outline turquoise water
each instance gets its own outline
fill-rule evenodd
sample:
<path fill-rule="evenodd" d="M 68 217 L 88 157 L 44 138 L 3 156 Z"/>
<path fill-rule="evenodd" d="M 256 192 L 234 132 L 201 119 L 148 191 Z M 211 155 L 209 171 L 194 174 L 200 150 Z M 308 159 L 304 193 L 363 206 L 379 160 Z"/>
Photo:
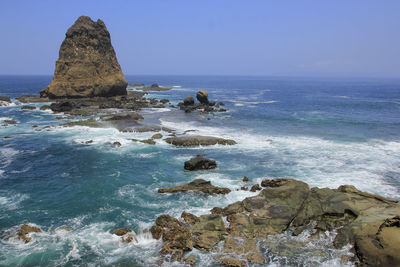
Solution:
<path fill-rule="evenodd" d="M 144 231 L 152 225 L 158 215 L 165 213 L 178 217 L 185 210 L 200 216 L 216 206 L 221 207 L 254 194 L 236 190 L 243 186 L 241 178 L 245 175 L 255 182 L 274 177 L 292 177 L 306 182 L 313 186 L 336 188 L 342 184 L 351 184 L 363 190 L 400 200 L 400 80 L 388 79 L 325 79 L 321 78 L 176 76 L 127 76 L 129 82 L 157 83 L 167 86 L 174 86 L 171 91 L 152 93 L 151 97 L 170 99 L 174 104 L 201 89 L 208 91 L 210 99 L 224 102 L 229 112 L 212 115 L 188 114 L 169 108 L 158 110 L 143 110 L 145 121 L 156 121 L 179 132 L 197 130 L 189 134 L 211 135 L 235 139 L 239 144 L 230 147 L 219 146 L 203 148 L 175 148 L 158 139 L 155 146 L 132 142 L 131 138 L 144 139 L 155 133 L 121 133 L 114 129 L 91 129 L 84 127 L 64 128 L 60 127 L 44 128 L 62 123 L 52 112 L 38 110 L 22 110 L 15 104 L 0 108 L 0 137 L 11 136 L 9 140 L 0 138 L 0 266 L 151 266 L 157 259 L 161 243 Z M 329 239 L 313 243 L 309 251 L 293 251 L 293 255 L 272 254 L 266 245 L 263 250 L 270 266 L 291 265 L 321 266 L 340 265 L 339 257 L 349 251 L 337 251 L 329 247 Z M 15 97 L 24 94 L 36 94 L 50 82 L 51 76 L 0 76 L 0 95 Z M 207 196 L 195 194 L 161 195 L 156 192 L 158 188 L 186 183 L 197 178 L 206 179 L 219 186 L 229 187 L 233 192 L 225 196 Z M 218 162 L 218 168 L 212 171 L 186 172 L 183 168 L 184 161 L 197 154 L 205 154 Z M 35 224 L 45 231 L 28 244 L 8 238 L 24 223 Z M 131 227 L 138 235 L 139 243 L 123 244 L 118 237 L 111 235 L 108 231 L 118 227 Z M 212 255 L 193 251 L 201 266 L 213 265 Z M 5 118 L 19 121 L 16 125 L 3 126 Z M 70 227 L 70 232 L 54 230 L 63 225 Z M 118 141 L 123 145 L 119 148 L 112 148 L 110 143 Z M 94 140 L 92 145 L 82 145 L 86 140 Z"/>

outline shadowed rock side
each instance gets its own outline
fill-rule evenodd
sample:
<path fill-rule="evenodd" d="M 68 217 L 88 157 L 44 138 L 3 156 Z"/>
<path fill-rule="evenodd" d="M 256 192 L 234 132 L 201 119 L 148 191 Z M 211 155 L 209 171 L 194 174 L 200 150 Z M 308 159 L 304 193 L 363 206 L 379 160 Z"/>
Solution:
<path fill-rule="evenodd" d="M 219 144 L 222 145 L 235 145 L 236 143 L 234 140 L 215 137 L 207 136 L 181 136 L 177 137 L 173 137 L 164 139 L 168 144 L 171 144 L 177 146 L 193 147 L 194 146 L 206 146 Z"/>
<path fill-rule="evenodd" d="M 41 97 L 56 98 L 78 98 L 85 97 L 126 95 L 127 82 L 123 74 L 120 66 L 117 60 L 116 55 L 111 43 L 110 35 L 103 21 L 99 19 L 96 23 L 86 16 L 81 16 L 68 30 L 65 38 L 60 48 L 59 57 L 57 61 L 53 79 L 50 85 L 41 92 Z"/>
<path fill-rule="evenodd" d="M 184 185 L 174 187 L 164 188 L 158 190 L 159 193 L 171 193 L 186 192 L 190 191 L 201 192 L 208 194 L 226 194 L 230 193 L 231 190 L 227 188 L 223 188 L 212 185 L 210 181 L 208 181 L 201 179 L 196 179 L 189 183 Z"/>
<path fill-rule="evenodd" d="M 205 158 L 201 155 L 197 155 L 197 156 L 192 158 L 184 163 L 184 169 L 187 170 L 191 171 L 202 170 L 215 169 L 217 166 L 216 161 L 214 160 L 209 159 Z"/>
<path fill-rule="evenodd" d="M 372 194 L 359 191 L 353 186 L 344 185 L 337 189 L 319 188 L 310 188 L 306 183 L 290 179 L 264 180 L 262 184 L 265 188 L 256 196 L 247 198 L 242 201 L 236 202 L 224 208 L 213 208 L 210 215 L 204 215 L 188 224 L 184 224 L 174 218 L 169 216 L 167 221 L 175 222 L 160 224 L 158 218 L 152 229 L 153 238 L 161 238 L 165 243 L 161 254 L 172 254 L 172 258 L 178 260 L 182 259 L 183 253 L 190 250 L 194 247 L 204 251 L 218 251 L 246 258 L 250 264 L 264 264 L 264 258 L 257 246 L 256 240 L 265 240 L 267 236 L 281 233 L 289 228 L 294 229 L 293 235 L 298 235 L 306 227 L 312 227 L 316 232 L 337 229 L 338 233 L 333 243 L 335 247 L 340 248 L 349 243 L 353 245 L 355 253 L 362 266 L 400 266 L 400 255 L 399 251 L 400 243 L 400 206 L 396 201 Z M 223 216 L 230 224 L 226 227 L 223 223 Z M 223 249 L 217 245 L 220 241 L 224 242 Z"/>

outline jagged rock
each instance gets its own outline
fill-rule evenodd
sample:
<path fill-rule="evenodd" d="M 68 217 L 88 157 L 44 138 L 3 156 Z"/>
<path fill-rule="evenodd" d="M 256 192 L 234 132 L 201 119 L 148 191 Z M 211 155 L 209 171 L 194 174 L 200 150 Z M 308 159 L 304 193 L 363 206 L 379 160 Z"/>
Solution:
<path fill-rule="evenodd" d="M 34 110 L 37 108 L 34 106 L 23 106 L 22 105 L 21 110 Z"/>
<path fill-rule="evenodd" d="M 248 182 L 249 180 L 250 179 L 246 176 L 243 177 L 243 182 Z"/>
<path fill-rule="evenodd" d="M 250 264 L 259 264 L 261 265 L 265 263 L 264 257 L 263 256 L 257 245 L 256 241 L 253 239 L 246 239 L 242 241 L 238 242 L 233 239 L 233 238 L 230 237 L 225 240 L 224 247 L 224 253 L 233 253 L 239 255 L 245 254 L 244 255 Z"/>
<path fill-rule="evenodd" d="M 261 182 L 261 186 L 264 187 L 278 187 L 286 183 L 287 181 L 286 179 L 282 179 L 279 178 L 275 179 L 271 179 L 273 180 L 266 179 Z"/>
<path fill-rule="evenodd" d="M 197 92 L 196 97 L 198 101 L 202 104 L 209 104 L 208 95 L 207 91 L 201 90 Z M 215 105 L 215 102 L 214 103 Z"/>
<path fill-rule="evenodd" d="M 241 190 L 246 191 L 248 191 L 248 187 L 241 187 Z"/>
<path fill-rule="evenodd" d="M 200 170 L 215 169 L 217 166 L 216 161 L 214 160 L 209 159 L 205 158 L 201 155 L 197 155 L 196 157 L 192 158 L 184 163 L 184 169 L 187 170 L 191 171 Z"/>
<path fill-rule="evenodd" d="M 4 120 L 2 121 L 8 124 L 17 124 L 17 121 L 15 120 Z"/>
<path fill-rule="evenodd" d="M 258 185 L 260 184 L 256 184 L 252 186 L 250 190 L 252 192 L 260 191 L 262 188 Z"/>
<path fill-rule="evenodd" d="M 214 247 L 221 241 L 224 240 L 225 228 L 221 215 L 210 214 L 208 215 L 204 215 L 200 216 L 200 221 L 192 226 L 190 230 L 193 236 L 193 246 L 198 249 L 204 251 L 210 251 Z"/>
<path fill-rule="evenodd" d="M 129 234 L 121 237 L 121 241 L 124 243 L 129 243 L 133 241 L 136 241 L 134 242 L 138 243 L 138 241 L 136 237 L 137 236 L 131 233 Z"/>
<path fill-rule="evenodd" d="M 190 224 L 194 224 L 198 222 L 200 222 L 200 221 L 199 217 L 198 217 L 193 214 L 186 212 L 182 212 L 181 217 L 186 223 Z"/>
<path fill-rule="evenodd" d="M 164 136 L 163 135 L 158 133 L 159 134 L 155 134 L 150 138 L 153 139 L 160 139 Z"/>
<path fill-rule="evenodd" d="M 180 136 L 178 137 L 174 137 L 163 139 L 168 143 L 177 146 L 183 146 L 187 147 L 196 146 L 206 146 L 219 144 L 222 145 L 234 145 L 237 143 L 233 140 L 208 136 Z"/>
<path fill-rule="evenodd" d="M 34 233 L 39 233 L 43 231 L 38 227 L 32 226 L 27 224 L 23 224 L 25 225 L 22 225 L 20 229 L 19 229 L 17 234 L 17 238 L 25 241 L 25 243 L 29 243 L 31 240 L 32 238 L 27 234 Z"/>
<path fill-rule="evenodd" d="M 57 61 L 53 79 L 50 85 L 40 92 L 41 97 L 56 98 L 72 98 L 104 96 L 126 95 L 127 82 L 122 72 L 111 43 L 110 35 L 103 21 L 99 19 L 96 23 L 86 16 L 81 16 L 68 30 L 65 38 L 60 48 L 59 57 Z"/>
<path fill-rule="evenodd" d="M 184 192 L 193 191 L 198 192 L 202 192 L 206 194 L 226 194 L 230 193 L 231 190 L 227 188 L 223 188 L 211 185 L 211 181 L 206 181 L 202 179 L 196 179 L 189 183 L 184 185 L 173 187 L 167 188 L 163 188 L 158 190 L 159 193 L 171 193 Z"/>
<path fill-rule="evenodd" d="M 167 99 L 162 99 L 159 101 L 163 104 L 164 104 L 171 102 Z"/>
<path fill-rule="evenodd" d="M 75 108 L 77 106 L 75 102 L 69 101 L 63 101 L 61 102 L 53 103 L 50 105 L 50 109 L 54 112 L 66 112 L 70 111 Z"/>

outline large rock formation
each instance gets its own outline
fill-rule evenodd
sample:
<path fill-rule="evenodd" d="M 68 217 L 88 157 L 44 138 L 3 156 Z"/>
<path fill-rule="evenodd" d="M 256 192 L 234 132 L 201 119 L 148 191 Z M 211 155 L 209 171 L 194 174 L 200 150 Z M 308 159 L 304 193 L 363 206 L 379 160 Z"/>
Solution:
<path fill-rule="evenodd" d="M 86 97 L 126 95 L 127 82 L 123 74 L 120 66 L 117 60 L 116 55 L 111 43 L 110 35 L 103 21 L 99 19 L 96 23 L 86 16 L 81 16 L 68 30 L 59 52 L 59 58 L 56 63 L 55 73 L 51 84 L 41 91 L 41 97 L 56 98 L 79 98 Z"/>
<path fill-rule="evenodd" d="M 205 251 L 219 252 L 222 246 L 217 246 L 220 241 L 224 241 L 223 250 L 224 254 L 238 255 L 245 258 L 251 264 L 262 264 L 274 255 L 268 250 L 265 258 L 258 248 L 257 241 L 265 240 L 270 236 L 293 230 L 292 235 L 299 235 L 306 227 L 317 234 L 332 230 L 338 232 L 333 241 L 333 247 L 340 248 L 347 244 L 353 245 L 355 255 L 361 266 L 400 266 L 400 206 L 397 201 L 373 194 L 360 191 L 353 186 L 343 185 L 337 189 L 319 188 L 310 188 L 306 183 L 290 179 L 263 180 L 262 186 L 266 187 L 257 195 L 231 204 L 224 208 L 213 208 L 210 215 L 201 215 L 198 220 L 186 225 L 171 216 L 161 215 L 156 221 L 156 225 L 152 227 L 151 232 L 154 238 L 162 238 L 164 244 L 162 254 L 172 254 L 172 259 L 181 260 L 186 252 L 195 248 Z M 225 226 L 223 222 L 223 216 L 230 225 Z M 228 266 L 240 266 L 246 263 L 233 265 L 222 263 Z M 163 217 L 168 223 L 159 223 Z M 174 258 L 175 253 L 179 256 Z M 312 234 L 309 238 L 314 238 Z"/>

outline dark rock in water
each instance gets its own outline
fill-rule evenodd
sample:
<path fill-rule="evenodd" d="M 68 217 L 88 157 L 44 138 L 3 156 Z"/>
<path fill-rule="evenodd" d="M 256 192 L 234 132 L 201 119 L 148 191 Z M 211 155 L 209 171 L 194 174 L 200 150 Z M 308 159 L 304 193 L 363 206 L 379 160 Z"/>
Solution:
<path fill-rule="evenodd" d="M 177 146 L 183 146 L 187 147 L 196 146 L 206 146 L 219 144 L 222 145 L 234 145 L 237 143 L 233 140 L 208 136 L 179 136 L 177 137 L 172 137 L 164 139 L 167 143 Z"/>
<path fill-rule="evenodd" d="M 12 137 L 10 136 L 4 136 L 3 139 L 10 139 Z"/>
<path fill-rule="evenodd" d="M 231 192 L 231 190 L 227 188 L 223 188 L 211 185 L 211 183 L 212 182 L 201 179 L 196 179 L 189 183 L 184 185 L 173 187 L 167 188 L 163 188 L 158 190 L 159 193 L 169 193 L 186 192 L 190 191 L 201 192 L 208 194 L 227 194 Z"/>
<path fill-rule="evenodd" d="M 116 114 L 103 116 L 102 115 L 101 120 L 106 121 L 134 121 L 141 120 L 145 119 L 139 114 L 137 113 L 120 113 Z"/>
<path fill-rule="evenodd" d="M 122 146 L 122 144 L 120 142 L 116 141 L 112 144 L 112 147 L 117 148 Z"/>
<path fill-rule="evenodd" d="M 78 106 L 77 105 L 75 102 L 69 101 L 63 101 L 61 102 L 53 103 L 50 105 L 50 109 L 54 112 L 66 112 L 70 111 Z"/>
<path fill-rule="evenodd" d="M 139 141 L 146 144 L 155 145 L 156 143 L 154 140 L 150 139 L 146 139 L 144 140 Z"/>
<path fill-rule="evenodd" d="M 11 99 L 8 97 L 4 96 L 0 96 L 0 101 L 7 102 L 7 103 L 11 103 Z"/>
<path fill-rule="evenodd" d="M 96 23 L 86 16 L 81 16 L 68 30 L 65 38 L 60 48 L 59 57 L 57 61 L 53 79 L 50 85 L 45 89 L 41 91 L 41 97 L 50 98 L 76 98 L 102 96 L 106 97 L 118 95 L 126 95 L 127 82 L 123 74 L 120 66 L 117 60 L 116 55 L 111 43 L 110 35 L 103 21 L 99 19 Z"/>
<path fill-rule="evenodd" d="M 112 233 L 113 234 L 120 236 L 122 236 L 128 233 L 132 232 L 133 231 L 129 228 L 118 228 L 120 229 L 113 230 Z"/>
<path fill-rule="evenodd" d="M 195 156 L 197 157 L 192 158 L 184 163 L 184 169 L 187 170 L 191 171 L 200 170 L 214 169 L 218 166 L 217 165 L 215 160 L 207 159 L 200 155 Z"/>
<path fill-rule="evenodd" d="M 194 224 L 198 222 L 200 222 L 200 221 L 199 217 L 196 216 L 190 213 L 184 211 L 183 213 L 182 211 L 181 217 L 186 223 L 190 224 Z"/>
<path fill-rule="evenodd" d="M 256 184 L 252 186 L 250 190 L 252 192 L 260 191 L 262 189 L 259 184 Z"/>
<path fill-rule="evenodd" d="M 129 83 L 128 86 L 132 87 L 136 87 L 143 86 L 145 85 L 142 83 Z"/>
<path fill-rule="evenodd" d="M 23 106 L 22 105 L 21 110 L 34 110 L 37 108 L 34 106 Z"/>
<path fill-rule="evenodd" d="M 243 177 L 243 182 L 248 182 L 249 180 L 250 179 L 246 176 Z"/>
<path fill-rule="evenodd" d="M 13 120 L 4 120 L 5 123 L 10 124 L 17 124 L 17 121 Z"/>
<path fill-rule="evenodd" d="M 44 105 L 40 107 L 40 110 L 51 110 L 51 107 L 48 105 Z"/>
<path fill-rule="evenodd" d="M 206 91 L 202 90 L 197 92 L 196 97 L 199 102 L 203 104 L 209 104 L 208 95 L 208 93 Z M 215 102 L 214 103 L 215 105 Z"/>
<path fill-rule="evenodd" d="M 91 144 L 93 143 L 93 140 L 88 140 L 84 142 L 84 144 L 88 144 L 86 145 Z"/>
<path fill-rule="evenodd" d="M 279 187 L 283 185 L 288 181 L 285 179 L 275 178 L 277 179 L 271 179 L 273 180 L 266 179 L 261 182 L 261 186 L 264 187 Z"/>
<path fill-rule="evenodd" d="M 167 104 L 165 103 L 171 102 L 167 99 L 162 99 L 159 101 L 163 104 Z"/>
<path fill-rule="evenodd" d="M 155 134 L 150 138 L 153 139 L 160 139 L 164 136 L 162 134 L 158 133 L 159 134 Z"/>
<path fill-rule="evenodd" d="M 184 105 L 187 106 L 194 105 L 194 98 L 190 96 L 188 97 L 186 97 L 183 102 Z"/>
<path fill-rule="evenodd" d="M 167 91 L 173 88 L 169 87 L 160 87 L 156 82 L 154 85 L 153 83 L 150 87 L 146 86 L 148 87 L 145 86 L 140 88 L 137 88 L 137 90 L 148 91 Z"/>
<path fill-rule="evenodd" d="M 241 190 L 246 191 L 248 191 L 248 187 L 241 187 Z"/>
<path fill-rule="evenodd" d="M 32 238 L 28 236 L 28 234 L 33 233 L 39 233 L 43 231 L 40 228 L 26 224 L 25 224 L 23 225 L 22 225 L 20 229 L 19 229 L 17 234 L 17 238 L 25 241 L 25 243 L 29 243 L 30 242 Z"/>

